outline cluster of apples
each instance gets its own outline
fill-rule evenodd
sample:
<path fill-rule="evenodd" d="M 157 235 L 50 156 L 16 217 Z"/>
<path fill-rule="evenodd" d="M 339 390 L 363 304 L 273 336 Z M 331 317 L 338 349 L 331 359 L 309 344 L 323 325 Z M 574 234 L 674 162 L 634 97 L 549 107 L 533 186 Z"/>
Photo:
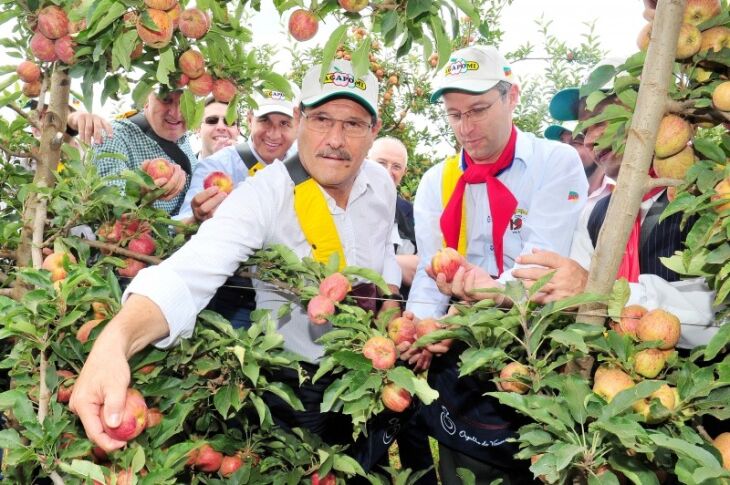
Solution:
<path fill-rule="evenodd" d="M 217 472 L 224 477 L 228 477 L 233 474 L 248 461 L 254 467 L 259 464 L 260 458 L 256 453 L 246 450 L 230 455 L 226 455 L 216 450 L 208 443 L 204 442 L 189 452 L 186 465 L 196 470 L 208 473 L 213 473 Z"/>
<path fill-rule="evenodd" d="M 75 64 L 75 43 L 72 36 L 84 28 L 85 21 L 75 22 L 70 22 L 66 13 L 62 8 L 55 5 L 47 5 L 37 11 L 35 24 L 33 28 L 34 34 L 30 41 L 30 50 L 37 59 L 42 62 L 51 62 L 60 61 L 68 65 Z M 27 81 L 23 80 L 27 83 L 23 91 L 35 89 L 27 84 L 36 84 L 40 89 L 40 81 Z M 17 72 L 20 76 L 20 65 Z"/>
<path fill-rule="evenodd" d="M 307 309 L 307 313 L 310 321 L 318 326 L 327 323 L 329 317 L 333 316 L 335 312 L 335 303 L 341 302 L 352 289 L 351 283 L 347 277 L 341 273 L 337 272 L 328 276 L 321 281 L 319 287 L 319 293 L 308 302 Z"/>
<path fill-rule="evenodd" d="M 640 379 L 645 378 L 652 379 L 657 377 L 665 367 L 667 360 L 673 353 L 681 335 L 681 327 L 678 317 L 661 309 L 649 311 L 639 305 L 630 305 L 623 309 L 620 320 L 612 324 L 612 329 L 621 335 L 627 335 L 639 343 L 656 342 L 657 346 L 638 351 L 630 361 L 631 370 Z M 620 392 L 635 385 L 636 379 L 623 369 L 617 366 L 601 365 L 596 371 L 593 378 L 593 391 L 609 402 Z M 634 402 L 633 410 L 642 415 L 648 423 L 654 424 L 666 418 L 666 416 L 655 416 L 651 410 L 651 401 L 657 399 L 669 411 L 676 409 L 680 402 L 677 389 L 665 384 L 647 398 Z"/>

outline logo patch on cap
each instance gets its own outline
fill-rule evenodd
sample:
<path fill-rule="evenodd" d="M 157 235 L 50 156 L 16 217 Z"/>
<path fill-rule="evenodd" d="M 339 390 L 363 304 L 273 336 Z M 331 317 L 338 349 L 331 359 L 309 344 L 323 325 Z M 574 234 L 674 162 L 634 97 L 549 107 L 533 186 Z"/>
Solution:
<path fill-rule="evenodd" d="M 578 193 L 574 191 L 570 191 L 568 194 L 568 201 L 575 202 L 579 200 L 579 195 Z"/>
<path fill-rule="evenodd" d="M 465 73 L 468 71 L 475 71 L 479 69 L 479 63 L 475 61 L 467 61 L 462 58 L 460 59 L 452 58 L 449 63 L 445 66 L 444 73 L 446 76 L 453 75 L 457 75 Z"/>
<path fill-rule="evenodd" d="M 328 72 L 325 77 L 324 84 L 333 84 L 337 86 L 353 88 L 357 88 L 364 91 L 367 89 L 367 84 L 361 79 L 355 79 L 353 75 L 345 72 Z"/>
<path fill-rule="evenodd" d="M 504 66 L 503 69 L 504 74 L 506 77 L 510 77 L 512 74 L 511 68 L 508 66 Z"/>
<path fill-rule="evenodd" d="M 281 92 L 272 90 L 264 89 L 262 92 L 263 96 L 266 98 L 277 100 L 286 100 L 286 96 Z"/>

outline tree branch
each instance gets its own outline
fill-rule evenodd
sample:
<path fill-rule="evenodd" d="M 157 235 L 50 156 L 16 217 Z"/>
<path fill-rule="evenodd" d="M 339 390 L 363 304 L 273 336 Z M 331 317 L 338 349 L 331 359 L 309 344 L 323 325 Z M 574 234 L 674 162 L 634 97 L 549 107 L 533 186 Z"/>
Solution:
<path fill-rule="evenodd" d="M 680 185 L 685 181 L 681 179 L 663 178 L 649 178 L 644 184 L 644 189 L 645 193 L 657 187 L 675 187 Z"/>
<path fill-rule="evenodd" d="M 612 194 L 605 220 L 611 224 L 604 224 L 600 232 L 592 260 L 585 293 L 609 294 L 613 284 L 633 226 L 639 211 L 652 160 L 659 124 L 668 106 L 668 93 L 674 61 L 674 55 L 686 0 L 669 0 L 658 3 L 651 39 L 643 68 L 636 106 L 628 134 L 625 151 L 615 190 Z M 580 306 L 579 313 L 590 315 L 581 317 L 580 322 L 602 325 L 605 305 L 590 304 Z"/>
<path fill-rule="evenodd" d="M 155 265 L 160 263 L 164 260 L 158 257 L 146 255 L 128 250 L 129 249 L 122 248 L 114 244 L 90 240 L 83 238 L 74 238 L 77 240 L 91 247 L 102 250 L 107 251 L 131 258 L 150 264 Z"/>
<path fill-rule="evenodd" d="M 0 296 L 5 296 L 11 298 L 15 298 L 14 289 L 15 288 L 0 288 Z"/>
<path fill-rule="evenodd" d="M 35 210 L 35 215 L 33 220 L 32 235 L 31 258 L 32 256 L 33 267 L 37 269 L 41 267 L 43 260 L 42 247 L 43 249 L 43 237 L 47 215 L 46 211 L 47 203 L 45 199 L 37 200 L 37 204 Z"/>
<path fill-rule="evenodd" d="M 10 103 L 6 106 L 14 111 L 20 116 L 26 120 L 30 125 L 40 130 L 39 124 L 35 121 L 23 110 L 16 103 Z"/>
<path fill-rule="evenodd" d="M 14 152 L 12 151 L 7 147 L 1 144 L 0 145 L 0 150 L 2 150 L 6 155 L 10 157 L 25 158 L 29 158 L 36 159 L 36 158 L 32 153 L 20 152 Z"/>

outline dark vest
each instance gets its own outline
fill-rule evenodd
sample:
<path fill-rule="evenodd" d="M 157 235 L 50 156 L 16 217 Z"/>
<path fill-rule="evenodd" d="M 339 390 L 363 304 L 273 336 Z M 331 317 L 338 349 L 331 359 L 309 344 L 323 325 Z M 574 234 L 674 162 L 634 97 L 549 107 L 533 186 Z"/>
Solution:
<path fill-rule="evenodd" d="M 690 220 L 683 230 L 681 226 L 682 213 L 675 213 L 659 222 L 659 217 L 668 204 L 666 190 L 655 202 L 651 207 L 641 227 L 639 250 L 640 273 L 656 275 L 669 282 L 674 282 L 680 279 L 679 275 L 667 268 L 661 263 L 660 258 L 672 256 L 675 252 L 683 249 L 683 243 L 691 226 Z M 594 248 L 598 239 L 598 235 L 604 222 L 611 195 L 598 201 L 591 214 L 588 223 L 588 231 Z"/>

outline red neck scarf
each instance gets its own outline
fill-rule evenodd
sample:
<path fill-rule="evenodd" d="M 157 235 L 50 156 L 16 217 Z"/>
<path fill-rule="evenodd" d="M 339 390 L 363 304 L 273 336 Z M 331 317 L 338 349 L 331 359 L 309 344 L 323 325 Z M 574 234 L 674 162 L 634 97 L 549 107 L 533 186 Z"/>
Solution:
<path fill-rule="evenodd" d="M 492 238 L 497 266 L 500 275 L 503 271 L 503 237 L 509 222 L 517 207 L 517 201 L 509 189 L 495 177 L 503 170 L 510 166 L 514 158 L 517 132 L 513 125 L 510 137 L 503 151 L 494 163 L 486 164 L 476 164 L 464 149 L 463 154 L 467 168 L 459 179 L 440 219 L 440 224 L 446 245 L 451 248 L 458 249 L 462 212 L 463 198 L 466 184 L 476 184 L 485 183 L 492 219 Z"/>
<path fill-rule="evenodd" d="M 639 247 L 641 228 L 641 212 L 638 213 L 632 229 L 627 244 L 626 249 L 619 267 L 617 278 L 625 278 L 630 282 L 637 283 L 640 272 Z M 665 187 L 655 187 L 643 196 L 642 201 L 647 201 L 665 189 Z M 657 174 L 655 173 L 653 168 L 651 168 L 649 174 L 651 178 L 657 178 Z"/>

